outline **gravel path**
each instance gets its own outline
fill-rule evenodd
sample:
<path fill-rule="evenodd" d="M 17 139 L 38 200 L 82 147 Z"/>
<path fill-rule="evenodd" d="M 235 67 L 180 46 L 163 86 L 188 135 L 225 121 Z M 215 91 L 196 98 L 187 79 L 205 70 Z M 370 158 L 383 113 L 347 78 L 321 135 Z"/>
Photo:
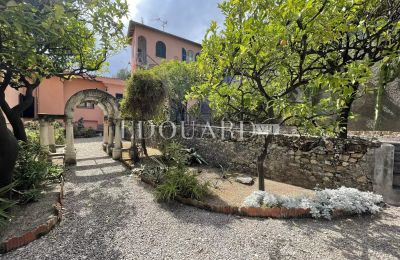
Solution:
<path fill-rule="evenodd" d="M 212 213 L 176 203 L 160 204 L 154 202 L 150 187 L 138 181 L 135 177 L 124 174 L 125 170 L 121 164 L 106 157 L 101 149 L 99 139 L 87 139 L 78 141 L 76 146 L 78 153 L 78 163 L 76 167 L 71 167 L 66 179 L 65 218 L 62 223 L 47 235 L 25 247 L 0 257 L 2 259 L 224 259 L 400 259 L 400 208 L 389 208 L 379 217 L 364 217 L 331 221 L 318 221 L 309 219 L 297 220 L 281 220 L 248 218 Z"/>

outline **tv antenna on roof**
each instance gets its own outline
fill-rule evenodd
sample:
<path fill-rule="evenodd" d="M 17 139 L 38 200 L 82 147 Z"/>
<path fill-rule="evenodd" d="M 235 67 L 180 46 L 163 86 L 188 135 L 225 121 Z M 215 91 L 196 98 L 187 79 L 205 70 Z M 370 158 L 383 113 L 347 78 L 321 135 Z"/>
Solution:
<path fill-rule="evenodd" d="M 165 27 L 168 23 L 168 21 L 166 20 L 162 20 L 161 18 L 157 18 L 153 20 L 156 20 L 154 21 L 160 22 L 162 27 L 163 31 L 165 31 Z"/>

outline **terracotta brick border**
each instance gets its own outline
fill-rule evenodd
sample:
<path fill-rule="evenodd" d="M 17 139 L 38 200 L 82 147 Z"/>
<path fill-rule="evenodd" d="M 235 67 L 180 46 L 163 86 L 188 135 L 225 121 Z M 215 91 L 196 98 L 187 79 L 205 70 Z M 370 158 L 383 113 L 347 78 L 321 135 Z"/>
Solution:
<path fill-rule="evenodd" d="M 0 253 L 3 254 L 24 246 L 28 244 L 46 234 L 50 232 L 62 219 L 62 210 L 64 195 L 64 180 L 61 176 L 60 191 L 57 200 L 53 206 L 54 210 L 54 214 L 47 222 L 40 225 L 30 231 L 27 232 L 21 236 L 15 237 L 10 238 L 0 243 Z"/>
<path fill-rule="evenodd" d="M 218 213 L 239 215 L 244 216 L 252 217 L 285 218 L 298 218 L 311 217 L 310 209 L 295 208 L 269 208 L 237 207 L 228 205 L 224 206 L 211 205 L 204 202 L 188 198 L 184 198 L 179 196 L 175 199 L 180 203 L 196 207 L 201 209 L 210 211 Z M 142 176 L 140 180 L 146 183 L 155 188 L 156 184 L 155 183 L 147 179 Z"/>
<path fill-rule="evenodd" d="M 309 208 L 277 208 L 255 207 L 237 207 L 228 205 L 224 206 L 211 205 L 204 202 L 188 198 L 185 198 L 178 196 L 175 200 L 183 204 L 192 206 L 196 207 L 200 209 L 207 210 L 212 212 L 235 215 L 245 216 L 249 217 L 272 218 L 312 218 Z M 344 212 L 341 210 L 335 210 L 332 214 L 332 218 L 336 218 L 347 217 L 355 215 Z M 153 181 L 143 177 L 144 176 L 140 176 L 141 181 L 155 188 L 157 185 Z M 122 161 L 125 166 L 129 169 L 134 169 L 127 161 Z"/>

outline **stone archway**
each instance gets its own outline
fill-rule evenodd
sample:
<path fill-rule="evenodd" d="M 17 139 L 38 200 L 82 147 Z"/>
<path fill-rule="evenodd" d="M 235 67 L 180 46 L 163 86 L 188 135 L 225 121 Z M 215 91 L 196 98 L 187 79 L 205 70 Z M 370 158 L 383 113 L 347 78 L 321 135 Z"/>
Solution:
<path fill-rule="evenodd" d="M 103 141 L 103 148 L 113 159 L 118 160 L 122 157 L 121 120 L 117 99 L 108 93 L 97 89 L 87 89 L 78 92 L 71 96 L 66 103 L 65 108 L 66 141 L 65 156 L 65 164 L 76 164 L 76 152 L 74 147 L 73 116 L 74 110 L 76 106 L 83 102 L 89 101 L 93 102 L 103 110 L 104 114 Z"/>

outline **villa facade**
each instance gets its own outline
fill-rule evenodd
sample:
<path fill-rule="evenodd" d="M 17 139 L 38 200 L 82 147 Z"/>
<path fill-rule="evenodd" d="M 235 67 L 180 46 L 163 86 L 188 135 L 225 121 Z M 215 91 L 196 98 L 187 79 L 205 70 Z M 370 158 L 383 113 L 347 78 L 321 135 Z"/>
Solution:
<path fill-rule="evenodd" d="M 131 68 L 133 72 L 140 68 L 148 68 L 158 65 L 164 60 L 180 60 L 189 62 L 194 61 L 201 50 L 200 44 L 137 22 L 131 21 L 129 26 L 128 35 L 131 47 Z M 55 78 L 45 79 L 34 92 L 34 101 L 30 108 L 23 113 L 24 120 L 31 120 L 37 118 L 40 114 L 59 115 L 63 115 L 66 102 L 73 94 L 86 89 L 98 89 L 109 93 L 118 99 L 122 99 L 124 91 L 124 81 L 116 78 L 102 77 L 96 77 L 96 79 L 91 79 L 77 78 L 69 80 L 64 80 L 54 77 Z M 76 122 L 83 117 L 84 126 L 98 129 L 103 125 L 104 115 L 103 111 L 93 103 L 86 102 L 76 107 L 73 120 Z M 6 94 L 6 99 L 10 106 L 13 107 L 23 100 L 23 93 L 7 87 Z"/>
<path fill-rule="evenodd" d="M 192 41 L 154 28 L 134 21 L 130 21 L 128 32 L 129 43 L 131 46 L 131 65 L 132 71 L 136 71 L 139 67 L 146 68 L 158 65 L 164 60 L 175 60 L 191 62 L 191 61 L 195 61 L 201 50 L 201 44 Z"/>
<path fill-rule="evenodd" d="M 54 77 L 49 79 L 45 79 L 33 93 L 34 99 L 33 103 L 23 114 L 24 120 L 31 120 L 39 117 L 39 115 L 44 114 L 57 116 L 58 115 L 64 115 L 65 104 L 72 95 L 82 90 L 89 89 L 98 89 L 109 93 L 118 99 L 122 98 L 124 89 L 124 81 L 119 79 L 103 77 L 98 77 L 95 79 L 90 79 L 76 78 L 69 80 L 64 80 Z M 78 121 L 81 118 L 83 118 L 85 127 L 89 127 L 96 129 L 103 124 L 104 115 L 102 110 L 92 102 L 85 102 L 76 107 L 74 113 L 74 122 Z M 23 93 L 7 87 L 6 92 L 6 99 L 10 106 L 13 107 L 23 100 Z"/>

